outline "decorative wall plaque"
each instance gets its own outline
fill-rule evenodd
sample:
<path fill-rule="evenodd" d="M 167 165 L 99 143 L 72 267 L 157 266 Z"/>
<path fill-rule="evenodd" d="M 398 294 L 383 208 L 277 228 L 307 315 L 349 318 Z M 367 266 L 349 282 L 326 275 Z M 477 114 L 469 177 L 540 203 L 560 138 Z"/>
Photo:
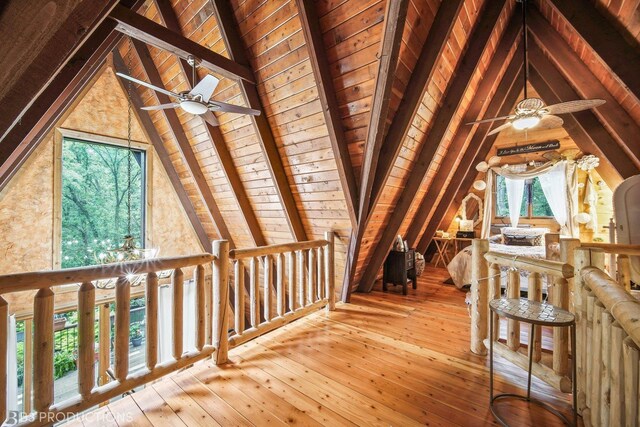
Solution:
<path fill-rule="evenodd" d="M 556 150 L 560 147 L 560 143 L 557 139 L 543 142 L 533 143 L 509 147 L 498 148 L 497 155 L 501 157 L 535 152 L 544 151 Z"/>

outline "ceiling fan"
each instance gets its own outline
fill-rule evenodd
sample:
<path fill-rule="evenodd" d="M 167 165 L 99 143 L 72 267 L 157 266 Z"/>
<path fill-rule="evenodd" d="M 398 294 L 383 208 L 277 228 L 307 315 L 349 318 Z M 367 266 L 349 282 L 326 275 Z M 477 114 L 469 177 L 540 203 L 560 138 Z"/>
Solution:
<path fill-rule="evenodd" d="M 212 111 L 217 111 L 235 113 L 239 114 L 260 115 L 260 111 L 253 109 L 210 99 L 220 80 L 212 75 L 207 75 L 189 91 L 184 91 L 177 93 L 155 86 L 149 83 L 119 72 L 115 73 L 121 77 L 176 99 L 177 102 L 153 106 L 143 107 L 140 109 L 147 110 L 159 110 L 180 107 L 185 111 L 192 114 L 201 116 L 206 122 L 213 126 L 218 126 L 219 123 Z M 192 66 L 193 82 L 195 82 L 195 69 L 197 62 L 195 58 L 189 57 L 188 62 Z"/>
<path fill-rule="evenodd" d="M 529 98 L 527 94 L 528 68 L 526 13 L 527 0 L 518 0 L 522 5 L 522 18 L 524 69 L 524 99 L 520 101 L 516 105 L 514 114 L 510 115 L 485 119 L 467 123 L 469 125 L 504 120 L 508 121 L 494 129 L 487 135 L 492 135 L 511 127 L 518 130 L 527 130 L 535 127 L 539 129 L 552 129 L 562 126 L 563 122 L 562 118 L 559 117 L 555 114 L 566 114 L 594 108 L 605 103 L 605 100 L 599 99 L 574 100 L 546 106 L 542 99 L 535 97 Z"/>

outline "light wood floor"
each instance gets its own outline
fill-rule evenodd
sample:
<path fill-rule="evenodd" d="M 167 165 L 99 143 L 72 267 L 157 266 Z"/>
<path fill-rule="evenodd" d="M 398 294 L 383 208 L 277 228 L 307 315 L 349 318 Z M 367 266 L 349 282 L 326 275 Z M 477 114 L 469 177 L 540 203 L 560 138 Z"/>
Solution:
<path fill-rule="evenodd" d="M 230 351 L 231 364 L 221 367 L 205 362 L 164 379 L 143 390 L 100 409 L 84 419 L 84 425 L 154 426 L 275 425 L 409 425 L 463 426 L 496 425 L 488 407 L 488 360 L 469 352 L 469 318 L 462 291 L 441 282 L 447 277 L 445 270 L 429 268 L 419 279 L 418 289 L 402 297 L 399 286 L 384 294 L 379 290 L 367 295 L 353 295 L 352 304 L 338 306 L 337 311 L 328 315 L 319 313 Z M 501 409 L 512 425 L 524 426 L 563 425 L 558 421 L 535 406 L 512 402 Z M 522 392 L 526 386 L 526 372 L 498 358 L 496 362 L 496 392 Z M 561 395 L 535 379 L 532 394 L 569 413 L 569 395 Z M 68 424 L 83 424 L 78 420 Z"/>

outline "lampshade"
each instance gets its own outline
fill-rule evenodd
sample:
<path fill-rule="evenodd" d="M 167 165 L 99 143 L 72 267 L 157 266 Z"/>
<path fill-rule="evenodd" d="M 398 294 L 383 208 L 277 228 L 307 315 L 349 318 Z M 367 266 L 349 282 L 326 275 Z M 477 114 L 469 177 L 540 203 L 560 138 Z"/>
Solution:
<path fill-rule="evenodd" d="M 529 129 L 539 124 L 540 120 L 539 116 L 526 116 L 515 119 L 512 123 L 512 125 L 515 129 L 520 130 Z"/>

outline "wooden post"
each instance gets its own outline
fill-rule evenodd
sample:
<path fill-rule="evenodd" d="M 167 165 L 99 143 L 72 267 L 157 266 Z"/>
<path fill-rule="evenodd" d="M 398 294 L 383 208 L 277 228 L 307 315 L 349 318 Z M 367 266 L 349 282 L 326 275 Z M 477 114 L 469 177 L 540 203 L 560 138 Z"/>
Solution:
<path fill-rule="evenodd" d="M 126 277 L 119 277 L 116 283 L 115 292 L 116 299 L 115 316 L 115 366 L 114 368 L 116 380 L 122 382 L 126 380 L 129 368 L 130 310 L 130 284 Z"/>
<path fill-rule="evenodd" d="M 54 379 L 53 375 L 54 343 L 53 336 L 54 294 L 50 288 L 42 288 L 36 293 L 34 303 L 34 347 L 35 351 L 33 355 L 34 369 L 34 388 L 33 405 L 36 412 L 47 412 L 54 401 Z"/>
<path fill-rule="evenodd" d="M 288 252 L 287 255 L 288 275 L 287 273 L 288 281 L 287 279 L 288 287 L 288 301 L 289 309 L 292 313 L 296 310 L 297 298 L 296 285 L 297 281 L 296 268 L 296 258 L 294 252 Z"/>
<path fill-rule="evenodd" d="M 9 328 L 9 322 L 8 305 L 7 301 L 0 296 L 0 392 L 0 423 L 4 421 L 7 415 L 7 405 L 6 392 L 11 392 L 7 390 L 7 364 L 8 350 Z"/>
<path fill-rule="evenodd" d="M 310 249 L 308 252 L 308 266 L 309 270 L 307 280 L 308 278 L 308 294 L 309 302 L 312 303 L 316 302 L 316 279 L 317 279 L 315 270 L 317 265 L 316 260 L 316 255 L 314 249 Z"/>
<path fill-rule="evenodd" d="M 487 350 L 483 343 L 487 336 L 487 326 L 488 320 L 487 316 L 488 308 L 488 264 L 484 257 L 489 250 L 489 241 L 486 239 L 474 239 L 472 242 L 472 262 L 471 295 L 471 350 L 474 354 L 485 355 Z"/>
<path fill-rule="evenodd" d="M 328 299 L 327 310 L 330 311 L 335 311 L 335 276 L 334 271 L 335 267 L 334 260 L 334 241 L 335 237 L 333 232 L 325 232 L 325 238 L 329 243 L 325 247 L 325 253 L 324 257 L 325 265 L 325 278 L 327 283 L 326 288 L 326 295 Z"/>
<path fill-rule="evenodd" d="M 553 333 L 553 369 L 559 376 L 565 376 L 568 372 L 568 350 L 569 346 L 568 333 L 568 328 L 554 328 Z M 556 306 L 564 309 L 568 309 L 568 284 L 566 279 L 557 276 L 554 280 L 554 287 L 552 303 Z"/>
<path fill-rule="evenodd" d="M 640 416 L 639 411 L 639 359 L 640 352 L 637 346 L 630 337 L 624 339 L 622 348 L 624 363 L 624 386 L 625 406 L 624 425 L 628 427 L 637 426 L 637 421 Z"/>
<path fill-rule="evenodd" d="M 630 260 L 628 255 L 618 255 L 617 259 L 618 273 L 618 283 L 629 293 L 631 289 L 631 271 Z"/>
<path fill-rule="evenodd" d="M 78 381 L 79 393 L 85 398 L 90 395 L 94 385 L 95 377 L 95 343 L 94 336 L 95 314 L 95 286 L 90 282 L 84 282 L 80 287 L 78 292 Z"/>
<path fill-rule="evenodd" d="M 317 251 L 316 256 L 317 263 L 316 270 L 317 274 L 316 287 L 317 299 L 321 300 L 325 298 L 324 272 L 324 251 L 322 247 L 320 247 L 315 250 Z"/>
<path fill-rule="evenodd" d="M 600 420 L 599 422 L 601 426 L 608 426 L 610 418 L 611 367 L 612 349 L 612 329 L 613 317 L 609 311 L 604 310 L 601 319 L 601 357 L 602 362 L 601 369 L 602 369 L 600 383 Z M 597 422 L 599 420 L 593 420 Z"/>
<path fill-rule="evenodd" d="M 563 238 L 559 240 L 560 246 L 560 262 L 568 263 L 575 266 L 574 262 L 575 258 L 575 250 L 580 247 L 581 244 L 579 239 L 567 239 Z M 568 285 L 568 291 L 570 296 L 574 292 L 575 278 L 567 279 Z M 573 306 L 574 299 L 572 298 L 568 303 L 568 308 L 571 312 L 575 312 Z"/>
<path fill-rule="evenodd" d="M 617 321 L 614 321 L 611 326 L 611 339 L 610 370 L 611 374 L 610 381 L 610 407 L 609 426 L 620 426 L 624 425 L 625 398 L 624 391 L 624 375 L 623 342 L 626 337 L 625 331 Z"/>
<path fill-rule="evenodd" d="M 239 259 L 235 261 L 234 272 L 234 302 L 235 306 L 234 313 L 234 327 L 236 334 L 242 334 L 245 329 L 245 294 L 244 273 L 245 273 L 243 261 Z"/>
<path fill-rule="evenodd" d="M 172 277 L 173 305 L 172 309 L 173 329 L 172 335 L 173 339 L 173 352 L 172 352 L 174 359 L 179 360 L 182 356 L 184 349 L 183 338 L 184 306 L 184 276 L 182 270 L 178 268 L 176 268 L 173 273 Z"/>
<path fill-rule="evenodd" d="M 298 282 L 299 302 L 300 308 L 304 308 L 306 305 L 306 297 L 305 274 L 305 265 L 304 252 L 305 251 L 301 250 L 297 252 L 297 256 L 298 266 L 297 265 L 298 273 Z"/>
<path fill-rule="evenodd" d="M 23 389 L 23 413 L 30 414 L 32 410 L 32 390 L 33 368 L 33 319 L 29 318 L 24 321 L 24 366 Z"/>
<path fill-rule="evenodd" d="M 228 336 L 228 308 L 229 304 L 228 291 L 229 242 L 225 240 L 218 240 L 213 242 L 212 254 L 215 258 L 213 262 L 213 296 L 214 318 L 214 345 L 217 350 L 215 354 L 217 366 L 228 362 L 228 349 L 229 345 Z M 251 281 L 257 286 L 256 268 L 255 267 L 256 260 L 252 257 L 251 261 L 252 269 Z M 252 308 L 257 300 L 252 300 Z M 252 321 L 255 319 L 253 311 L 252 312 Z"/>
<path fill-rule="evenodd" d="M 489 291 L 492 299 L 499 299 L 501 295 L 501 278 L 500 267 L 497 263 L 492 263 L 489 267 L 488 274 L 489 277 L 488 281 Z M 493 336 L 496 341 L 499 340 L 500 332 L 500 324 L 499 317 L 496 313 L 490 314 L 493 318 Z"/>
<path fill-rule="evenodd" d="M 520 322 L 508 318 L 507 323 L 507 346 L 513 351 L 517 351 L 520 346 Z M 515 299 L 520 298 L 520 274 L 518 270 L 509 270 L 508 274 L 507 297 L 511 299 Z"/>
<path fill-rule="evenodd" d="M 531 272 L 528 277 L 528 299 L 532 301 L 541 302 L 542 300 L 542 278 L 541 274 L 536 272 Z M 533 359 L 535 362 L 539 362 L 542 356 L 541 345 L 542 327 L 535 328 L 534 338 Z"/>
<path fill-rule="evenodd" d="M 593 337 L 594 313 L 596 298 L 589 290 L 586 294 L 586 317 L 585 340 L 585 384 L 584 395 L 585 403 L 584 408 L 591 408 L 591 402 L 590 395 L 592 387 L 592 378 L 593 380 L 592 371 L 593 359 L 592 355 L 593 351 Z"/>
<path fill-rule="evenodd" d="M 197 310 L 196 317 L 197 315 L 196 330 L 196 347 L 199 352 L 204 348 L 205 344 L 207 324 L 205 281 L 204 267 L 202 265 L 198 265 L 194 271 L 194 279 L 196 287 L 197 303 Z"/>
<path fill-rule="evenodd" d="M 149 370 L 153 370 L 157 363 L 158 355 L 158 312 L 159 302 L 158 279 L 156 273 L 152 272 L 147 274 L 146 283 L 146 322 L 145 326 L 146 350 L 146 365 Z"/>
<path fill-rule="evenodd" d="M 601 357 L 602 335 L 602 317 L 604 310 L 604 305 L 596 299 L 594 306 L 593 316 L 592 339 L 592 347 L 591 358 L 592 356 L 591 372 L 592 378 L 591 382 L 590 405 L 591 420 L 594 425 L 598 424 L 600 420 L 601 404 L 600 394 L 601 386 L 602 361 Z"/>
<path fill-rule="evenodd" d="M 111 335 L 110 314 L 110 307 L 108 303 L 100 305 L 99 312 L 99 348 L 98 379 L 98 384 L 101 386 L 106 384 L 110 381 L 110 377 L 107 372 L 110 365 Z"/>
<path fill-rule="evenodd" d="M 286 298 L 284 286 L 284 256 L 281 252 L 276 255 L 276 282 L 277 304 L 277 308 L 276 306 L 278 316 L 284 316 L 286 309 Z"/>
<path fill-rule="evenodd" d="M 270 322 L 272 318 L 272 305 L 273 301 L 272 292 L 272 286 L 271 282 L 272 278 L 272 261 L 270 255 L 264 255 L 264 268 L 263 272 L 264 292 L 264 317 L 266 322 Z"/>
<path fill-rule="evenodd" d="M 258 263 L 256 258 L 252 257 L 249 262 L 250 264 L 250 287 L 249 291 L 250 307 L 250 316 L 251 326 L 255 328 L 260 324 L 260 305 L 259 300 L 260 296 L 259 289 L 259 278 Z"/>

